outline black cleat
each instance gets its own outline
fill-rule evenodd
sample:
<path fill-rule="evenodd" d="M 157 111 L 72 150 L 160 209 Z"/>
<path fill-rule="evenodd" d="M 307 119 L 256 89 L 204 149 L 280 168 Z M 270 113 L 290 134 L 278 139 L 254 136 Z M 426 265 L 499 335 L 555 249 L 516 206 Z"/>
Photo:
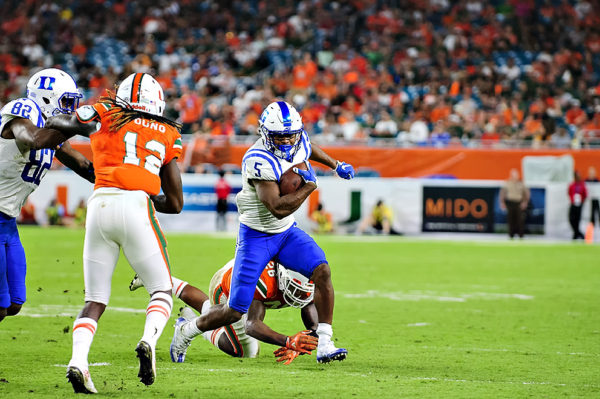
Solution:
<path fill-rule="evenodd" d="M 155 364 L 154 351 L 148 343 L 144 341 L 140 341 L 136 348 L 137 356 L 139 359 L 140 364 L 138 376 L 141 382 L 148 386 L 153 384 L 155 377 L 156 373 Z"/>
<path fill-rule="evenodd" d="M 81 371 L 79 368 L 73 366 L 69 366 L 67 372 L 66 376 L 68 380 L 72 385 L 75 393 L 93 394 L 98 393 L 95 388 L 88 370 Z"/>

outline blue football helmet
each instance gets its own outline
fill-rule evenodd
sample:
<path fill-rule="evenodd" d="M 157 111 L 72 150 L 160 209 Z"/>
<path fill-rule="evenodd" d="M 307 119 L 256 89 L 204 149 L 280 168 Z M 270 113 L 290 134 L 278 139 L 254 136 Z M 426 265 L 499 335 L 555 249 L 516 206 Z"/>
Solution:
<path fill-rule="evenodd" d="M 300 115 L 294 107 L 288 103 L 283 101 L 277 101 L 268 105 L 260 116 L 258 131 L 262 138 L 266 148 L 276 156 L 289 162 L 293 160 L 294 156 L 298 150 L 300 143 L 300 137 L 304 129 L 302 119 Z M 275 144 L 274 139 L 278 137 L 284 137 L 288 135 L 294 144 Z"/>

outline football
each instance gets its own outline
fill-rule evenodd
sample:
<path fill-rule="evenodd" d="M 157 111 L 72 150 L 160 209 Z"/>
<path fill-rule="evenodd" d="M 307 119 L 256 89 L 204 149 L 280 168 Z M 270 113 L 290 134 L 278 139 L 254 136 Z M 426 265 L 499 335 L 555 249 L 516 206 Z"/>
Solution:
<path fill-rule="evenodd" d="M 292 171 L 293 167 L 284 172 L 279 181 L 280 192 L 280 196 L 282 196 L 295 192 L 305 184 L 302 178 L 297 174 Z M 299 168 L 297 169 L 307 170 L 305 163 L 300 163 L 293 166 Z"/>

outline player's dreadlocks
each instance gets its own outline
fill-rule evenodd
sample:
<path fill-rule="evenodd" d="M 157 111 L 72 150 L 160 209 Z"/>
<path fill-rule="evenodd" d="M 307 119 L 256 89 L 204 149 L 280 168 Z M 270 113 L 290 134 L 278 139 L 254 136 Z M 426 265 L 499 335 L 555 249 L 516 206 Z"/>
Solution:
<path fill-rule="evenodd" d="M 100 102 L 106 105 L 110 108 L 106 114 L 110 123 L 110 125 L 108 129 L 110 133 L 115 133 L 126 124 L 138 118 L 159 122 L 173 127 L 180 131 L 182 126 L 181 124 L 164 117 L 143 112 L 136 109 L 126 101 L 116 96 L 116 94 L 110 91 L 107 91 L 107 95 L 100 98 L 99 102 Z"/>

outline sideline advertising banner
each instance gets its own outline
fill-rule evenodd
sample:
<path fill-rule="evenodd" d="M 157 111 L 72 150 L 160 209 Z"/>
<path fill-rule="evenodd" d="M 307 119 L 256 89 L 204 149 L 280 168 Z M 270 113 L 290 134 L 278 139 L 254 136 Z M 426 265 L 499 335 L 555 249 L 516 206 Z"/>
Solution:
<path fill-rule="evenodd" d="M 475 232 L 490 233 L 494 232 L 494 206 L 495 188 L 483 187 L 447 187 L 423 186 L 423 193 L 422 232 Z"/>
<path fill-rule="evenodd" d="M 423 195 L 422 232 L 449 232 L 504 233 L 508 232 L 506 211 L 500 207 L 500 187 L 473 187 L 456 185 L 458 186 L 423 186 Z M 545 210 L 545 188 L 530 188 L 530 200 L 525 212 L 525 234 L 544 234 Z"/>

